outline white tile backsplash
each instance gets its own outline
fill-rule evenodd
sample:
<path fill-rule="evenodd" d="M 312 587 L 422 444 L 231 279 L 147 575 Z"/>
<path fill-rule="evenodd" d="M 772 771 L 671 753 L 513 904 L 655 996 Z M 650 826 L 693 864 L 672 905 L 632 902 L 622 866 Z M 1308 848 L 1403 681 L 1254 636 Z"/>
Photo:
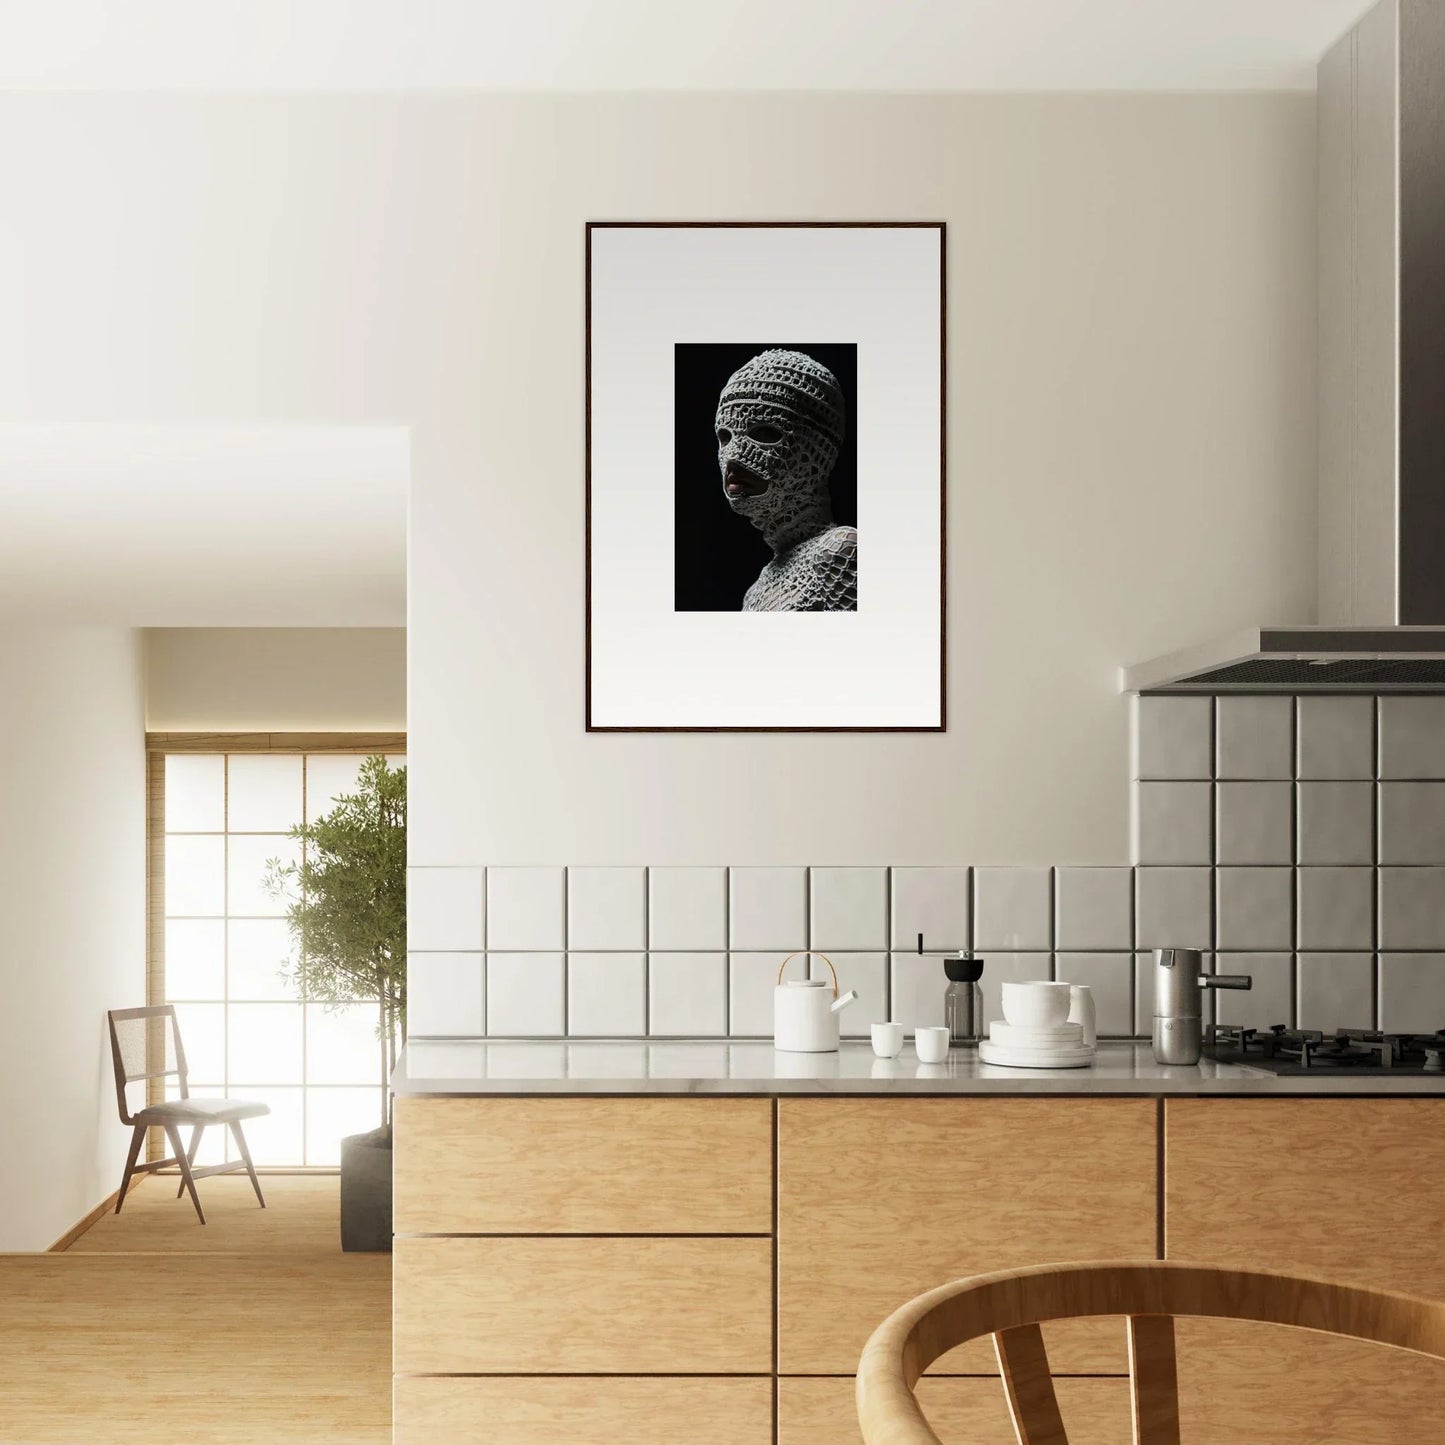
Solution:
<path fill-rule="evenodd" d="M 923 934 L 925 949 L 943 951 L 963 950 L 970 946 L 970 908 L 969 869 L 965 867 L 899 867 L 891 870 L 891 944 L 895 951 L 917 950 L 918 934 Z"/>
<path fill-rule="evenodd" d="M 1094 999 L 1098 1037 L 1127 1037 L 1133 1033 L 1133 953 L 1066 952 L 1055 955 L 1055 976 L 1057 980 L 1089 987 Z"/>
<path fill-rule="evenodd" d="M 802 867 L 734 867 L 729 869 L 729 939 L 731 948 L 752 951 L 767 949 L 788 951 L 807 947 L 807 869 Z"/>
<path fill-rule="evenodd" d="M 974 947 L 979 952 L 1002 949 L 1017 952 L 1051 949 L 1052 943 L 1052 901 L 1051 870 L 1047 868 L 984 867 L 974 869 Z"/>
<path fill-rule="evenodd" d="M 1213 786 L 1206 782 L 1173 782 L 1145 781 L 1138 784 L 1135 793 L 1133 859 L 1139 864 L 1167 866 L 1197 864 L 1208 865 L 1212 860 L 1213 839 L 1211 814 Z"/>
<path fill-rule="evenodd" d="M 483 869 L 464 867 L 410 867 L 407 871 L 407 916 L 408 948 L 411 952 L 481 950 L 484 945 Z"/>
<path fill-rule="evenodd" d="M 1379 1027 L 1388 1032 L 1430 1033 L 1445 1027 L 1445 953 L 1386 953 L 1379 955 Z"/>
<path fill-rule="evenodd" d="M 1372 779 L 1375 774 L 1374 740 L 1375 724 L 1375 698 L 1366 696 L 1302 696 L 1297 699 L 1297 771 L 1299 779 Z"/>
<path fill-rule="evenodd" d="M 570 949 L 588 951 L 643 950 L 647 945 L 646 869 L 639 867 L 572 867 L 567 870 L 566 904 L 567 908 L 567 944 Z"/>
<path fill-rule="evenodd" d="M 1372 1027 L 1375 1013 L 1375 962 L 1373 953 L 1304 952 L 1299 955 L 1297 975 L 1297 1023 L 1300 1028 L 1330 1032 L 1342 1029 Z"/>
<path fill-rule="evenodd" d="M 1383 779 L 1445 779 L 1445 696 L 1404 696 L 1386 695 L 1379 698 L 1378 731 L 1379 776 Z"/>
<path fill-rule="evenodd" d="M 494 953 L 487 955 L 486 980 L 489 1034 L 496 1036 L 553 1036 L 565 1033 L 565 958 L 561 952 Z"/>
<path fill-rule="evenodd" d="M 1383 782 L 1379 788 L 1379 863 L 1389 865 L 1445 864 L 1445 782 Z"/>
<path fill-rule="evenodd" d="M 944 995 L 947 983 L 941 959 L 905 952 L 894 952 L 890 957 L 891 1020 L 904 1024 L 909 1030 L 922 1026 L 940 1026 L 944 1024 Z"/>
<path fill-rule="evenodd" d="M 654 952 L 649 955 L 649 1033 L 655 1035 L 693 1037 L 721 1036 L 727 1034 L 727 956 L 716 952 Z"/>
<path fill-rule="evenodd" d="M 1220 951 L 1239 950 L 1259 951 L 1290 950 L 1293 946 L 1293 890 L 1294 870 L 1288 868 L 1256 867 L 1231 867 L 1217 869 L 1216 944 Z"/>
<path fill-rule="evenodd" d="M 1209 779 L 1212 775 L 1213 699 L 1208 696 L 1155 697 L 1136 697 L 1133 730 L 1133 776 L 1137 779 Z"/>
<path fill-rule="evenodd" d="M 727 869 L 723 867 L 668 867 L 648 869 L 649 907 L 649 945 L 653 950 L 676 951 L 725 951 L 728 945 L 727 928 Z"/>
<path fill-rule="evenodd" d="M 1251 990 L 1205 990 L 1206 994 L 1213 997 L 1216 1022 L 1231 1025 L 1264 1028 L 1277 1023 L 1294 1026 L 1293 978 L 1293 956 L 1287 952 L 1226 952 L 1221 950 L 1216 956 L 1214 971 L 1223 974 L 1246 974 L 1252 977 Z"/>
<path fill-rule="evenodd" d="M 1304 866 L 1337 865 L 1371 865 L 1374 861 L 1375 784 L 1365 781 L 1317 781 L 1299 783 L 1297 791 L 1297 861 Z"/>
<path fill-rule="evenodd" d="M 1369 868 L 1328 868 L 1304 868 L 1298 871 L 1297 944 L 1301 950 L 1328 951 L 1373 950 L 1375 941 L 1374 910 L 1374 870 Z"/>
<path fill-rule="evenodd" d="M 1294 776 L 1294 699 L 1289 696 L 1248 695 L 1223 695 L 1216 700 L 1216 778 L 1235 780 L 1288 780 Z"/>
<path fill-rule="evenodd" d="M 1133 872 L 1128 867 L 1062 867 L 1055 870 L 1055 947 L 1076 951 L 1130 951 L 1133 946 Z"/>
<path fill-rule="evenodd" d="M 647 1033 L 647 956 L 640 952 L 570 952 L 567 958 L 567 1033 L 572 1036 L 611 1038 L 636 1037 Z"/>
<path fill-rule="evenodd" d="M 781 959 L 779 954 L 771 952 L 734 952 L 729 955 L 729 1033 L 735 1036 L 763 1036 L 771 1038 L 773 1033 L 773 1000 Z M 807 975 L 799 971 L 795 976 L 800 978 Z"/>
<path fill-rule="evenodd" d="M 564 869 L 560 867 L 508 867 L 491 867 L 487 871 L 487 948 L 494 951 L 554 951 L 565 948 Z"/>
<path fill-rule="evenodd" d="M 1445 950 L 1445 867 L 1384 867 L 1379 870 L 1379 947 L 1389 950 Z"/>
<path fill-rule="evenodd" d="M 407 985 L 407 1019 L 408 1037 L 442 1036 L 469 1037 L 486 1033 L 485 995 L 485 958 L 481 952 L 420 952 L 408 954 Z"/>
<path fill-rule="evenodd" d="M 1222 782 L 1216 786 L 1216 837 L 1214 861 L 1220 864 L 1237 865 L 1263 864 L 1290 865 L 1294 860 L 1293 785 L 1287 782 Z"/>
<path fill-rule="evenodd" d="M 1137 944 L 1144 950 L 1166 947 L 1189 947 L 1207 950 L 1212 946 L 1211 870 L 1206 868 L 1141 868 L 1136 871 L 1136 915 Z"/>
<path fill-rule="evenodd" d="M 876 950 L 886 948 L 888 927 L 888 869 L 881 867 L 816 867 L 809 870 L 811 948 L 823 950 Z"/>

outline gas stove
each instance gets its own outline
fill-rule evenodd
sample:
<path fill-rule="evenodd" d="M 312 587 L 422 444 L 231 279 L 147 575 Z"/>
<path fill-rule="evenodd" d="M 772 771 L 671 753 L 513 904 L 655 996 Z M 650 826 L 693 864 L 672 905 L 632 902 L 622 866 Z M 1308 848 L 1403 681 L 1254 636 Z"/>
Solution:
<path fill-rule="evenodd" d="M 1204 1054 L 1216 1061 L 1251 1066 L 1281 1076 L 1347 1071 L 1353 1074 L 1421 1075 L 1445 1073 L 1445 1029 L 1431 1035 L 1391 1034 L 1370 1030 L 1297 1030 L 1276 1024 L 1265 1030 L 1213 1024 L 1206 1029 Z"/>

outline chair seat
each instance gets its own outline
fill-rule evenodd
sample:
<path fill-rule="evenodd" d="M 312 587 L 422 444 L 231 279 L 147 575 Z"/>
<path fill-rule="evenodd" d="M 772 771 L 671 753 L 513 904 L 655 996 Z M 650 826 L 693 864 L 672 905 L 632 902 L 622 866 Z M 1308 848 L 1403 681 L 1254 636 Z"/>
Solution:
<path fill-rule="evenodd" d="M 268 1115 L 271 1111 L 269 1105 L 260 1102 L 225 1098 L 192 1098 L 174 1100 L 144 1108 L 133 1116 L 136 1123 L 163 1125 L 167 1123 L 223 1123 Z"/>

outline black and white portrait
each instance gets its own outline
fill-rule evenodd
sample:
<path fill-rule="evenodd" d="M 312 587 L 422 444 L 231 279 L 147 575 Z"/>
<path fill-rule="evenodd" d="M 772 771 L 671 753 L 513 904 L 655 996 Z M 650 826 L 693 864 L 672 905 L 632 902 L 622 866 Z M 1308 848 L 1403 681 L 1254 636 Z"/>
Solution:
<path fill-rule="evenodd" d="M 675 349 L 675 606 L 679 611 L 852 612 L 859 606 L 856 454 L 855 437 L 857 349 L 852 343 L 679 343 Z"/>
<path fill-rule="evenodd" d="M 586 460 L 585 689 L 587 730 L 941 730 L 944 726 L 944 226 L 931 222 L 607 222 L 586 227 Z"/>

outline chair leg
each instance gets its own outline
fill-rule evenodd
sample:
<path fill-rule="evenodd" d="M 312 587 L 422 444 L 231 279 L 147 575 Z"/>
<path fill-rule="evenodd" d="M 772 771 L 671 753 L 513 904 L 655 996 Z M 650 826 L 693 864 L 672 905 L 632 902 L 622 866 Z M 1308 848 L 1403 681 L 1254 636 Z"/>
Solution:
<path fill-rule="evenodd" d="M 177 1125 L 167 1124 L 166 1131 L 182 1176 L 183 1186 L 189 1190 L 197 1214 L 202 1226 L 206 1223 L 204 1214 L 191 1171 L 189 1159 L 181 1143 L 180 1131 Z"/>
<path fill-rule="evenodd" d="M 265 1208 L 265 1202 L 251 1156 L 245 1140 L 239 1120 L 231 1120 L 230 1126 L 261 1208 Z"/>
<path fill-rule="evenodd" d="M 194 1124 L 191 1140 L 187 1153 L 188 1163 L 194 1168 L 204 1124 Z M 177 1190 L 176 1199 L 180 1198 L 185 1188 L 185 1182 L 183 1178 Z"/>
<path fill-rule="evenodd" d="M 114 1213 L 119 1215 L 131 1179 L 133 1175 L 140 1150 L 145 1140 L 147 1126 L 139 1123 L 135 1125 L 121 1184 L 117 1197 Z"/>

